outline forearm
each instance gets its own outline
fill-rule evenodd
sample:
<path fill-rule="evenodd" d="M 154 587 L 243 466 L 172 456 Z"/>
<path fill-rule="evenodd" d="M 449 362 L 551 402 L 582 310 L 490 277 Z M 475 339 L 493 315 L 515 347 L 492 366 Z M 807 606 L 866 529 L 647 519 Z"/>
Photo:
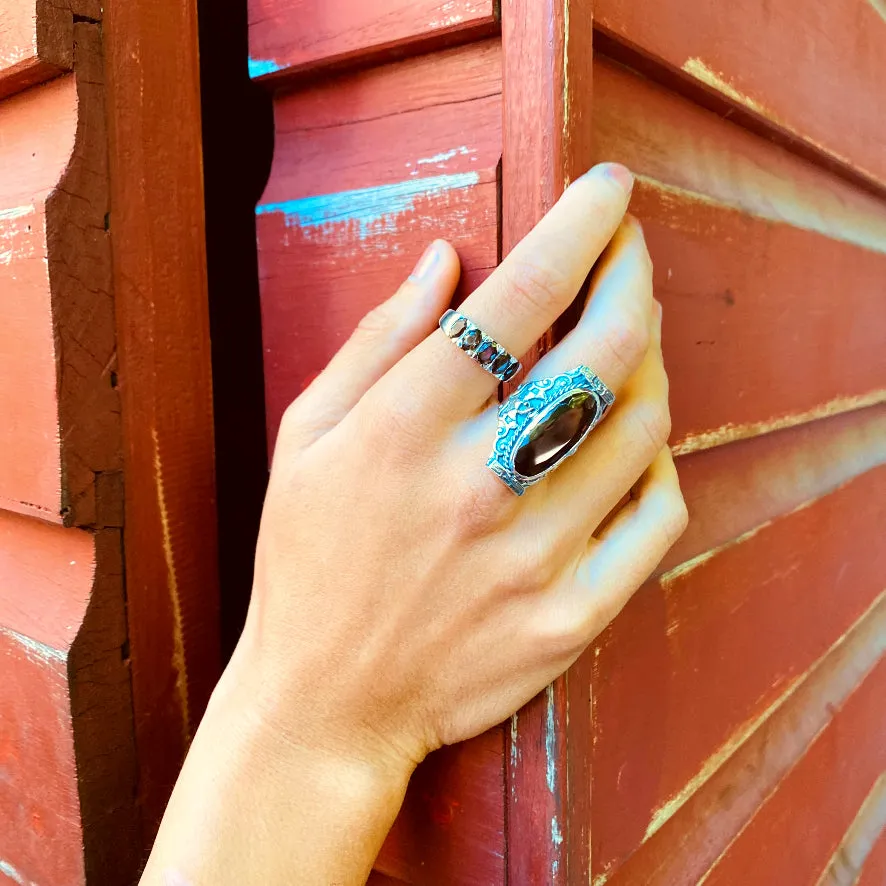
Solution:
<path fill-rule="evenodd" d="M 342 884 L 363 884 L 401 804 L 411 769 L 345 758 L 300 742 L 299 734 L 279 735 L 227 673 L 213 697 L 174 792 L 142 881 L 142 886 L 220 886 L 249 883 Z M 304 736 L 311 736 L 310 724 L 305 723 Z"/>

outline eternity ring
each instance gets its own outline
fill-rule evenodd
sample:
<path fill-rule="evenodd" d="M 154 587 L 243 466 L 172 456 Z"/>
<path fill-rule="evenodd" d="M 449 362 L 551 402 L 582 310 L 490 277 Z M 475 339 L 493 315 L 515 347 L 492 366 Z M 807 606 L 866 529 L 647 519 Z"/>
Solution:
<path fill-rule="evenodd" d="M 587 366 L 580 366 L 573 371 L 552 377 L 523 382 L 500 407 L 496 439 L 487 465 L 516 495 L 522 495 L 527 487 L 538 482 L 575 452 L 591 431 L 603 418 L 616 399 L 614 394 Z"/>
<path fill-rule="evenodd" d="M 514 357 L 503 347 L 484 333 L 471 321 L 463 315 L 453 310 L 447 310 L 440 319 L 439 324 L 444 333 L 460 348 L 471 357 L 483 368 L 501 381 L 509 381 L 521 368 L 521 362 Z"/>

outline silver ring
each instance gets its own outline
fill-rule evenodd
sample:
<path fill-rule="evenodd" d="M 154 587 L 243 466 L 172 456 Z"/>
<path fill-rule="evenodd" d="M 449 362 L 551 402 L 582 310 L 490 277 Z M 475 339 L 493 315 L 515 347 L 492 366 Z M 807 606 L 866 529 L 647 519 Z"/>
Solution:
<path fill-rule="evenodd" d="M 460 348 L 480 365 L 484 369 L 501 381 L 508 381 L 521 369 L 521 362 L 511 355 L 505 348 L 488 336 L 468 318 L 454 310 L 447 310 L 440 319 L 439 324 L 444 333 Z"/>
<path fill-rule="evenodd" d="M 564 459 L 572 455 L 603 418 L 615 401 L 615 395 L 587 366 L 579 366 L 576 370 L 553 377 L 523 382 L 500 407 L 496 439 L 487 465 L 516 495 L 522 495 L 527 487 L 536 483 L 560 465 Z"/>

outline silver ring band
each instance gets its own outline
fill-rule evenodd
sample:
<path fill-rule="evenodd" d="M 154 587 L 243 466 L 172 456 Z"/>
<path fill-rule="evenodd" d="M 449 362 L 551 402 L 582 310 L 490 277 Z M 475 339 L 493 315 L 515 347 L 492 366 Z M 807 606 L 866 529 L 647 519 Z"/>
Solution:
<path fill-rule="evenodd" d="M 447 310 L 440 319 L 439 324 L 444 333 L 461 349 L 484 369 L 501 381 L 509 381 L 521 368 L 521 363 L 504 348 L 488 336 L 468 318 L 454 310 Z"/>
<path fill-rule="evenodd" d="M 496 439 L 487 465 L 516 495 L 522 495 L 526 488 L 538 482 L 574 453 L 604 417 L 615 401 L 615 395 L 587 366 L 579 366 L 576 370 L 553 377 L 523 382 L 500 407 Z"/>

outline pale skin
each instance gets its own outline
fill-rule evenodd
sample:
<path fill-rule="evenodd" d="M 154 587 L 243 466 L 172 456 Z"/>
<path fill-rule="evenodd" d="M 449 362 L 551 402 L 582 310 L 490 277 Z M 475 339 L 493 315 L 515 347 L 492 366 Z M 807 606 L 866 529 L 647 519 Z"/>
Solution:
<path fill-rule="evenodd" d="M 470 738 L 501 722 L 567 669 L 647 578 L 686 526 L 687 515 L 669 448 L 668 382 L 661 355 L 661 313 L 652 293 L 652 268 L 640 225 L 626 214 L 632 180 L 624 166 L 601 164 L 571 185 L 554 208 L 459 309 L 514 354 L 523 356 L 568 306 L 593 268 L 589 299 L 576 328 L 531 370 L 531 377 L 551 376 L 587 363 L 617 393 L 617 404 L 574 456 L 519 498 L 485 467 L 497 421 L 497 381 L 453 345 L 435 324 L 450 302 L 460 271 L 453 247 L 437 240 L 393 298 L 368 315 L 326 369 L 289 408 L 281 425 L 260 532 L 251 605 L 242 639 L 212 698 L 173 794 L 143 878 L 142 886 L 225 886 L 229 884 L 364 884 L 417 764 L 435 748 Z"/>

